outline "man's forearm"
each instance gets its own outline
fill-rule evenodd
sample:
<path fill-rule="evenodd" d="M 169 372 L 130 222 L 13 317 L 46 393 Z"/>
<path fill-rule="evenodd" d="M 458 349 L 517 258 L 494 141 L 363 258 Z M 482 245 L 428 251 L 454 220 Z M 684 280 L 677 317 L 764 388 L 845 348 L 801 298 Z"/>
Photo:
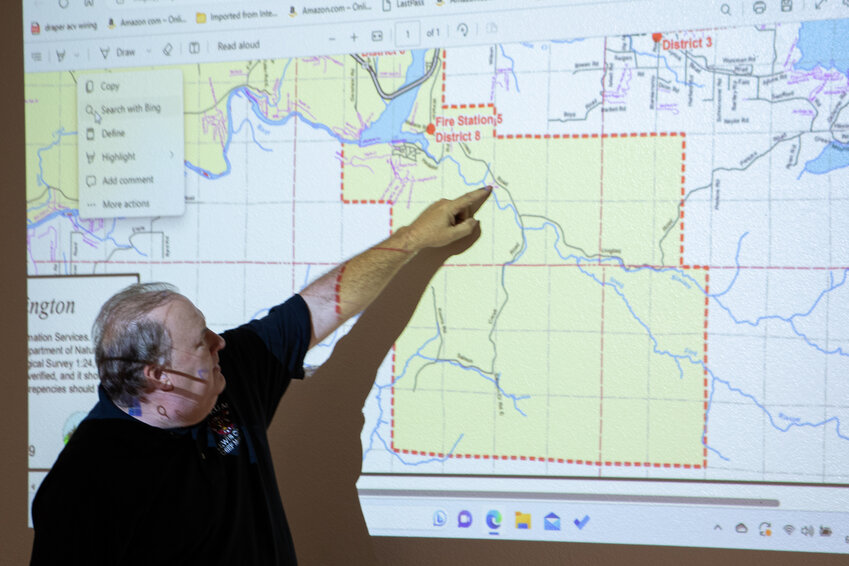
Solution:
<path fill-rule="evenodd" d="M 472 233 L 479 226 L 473 216 L 490 194 L 491 188 L 487 187 L 466 194 L 454 200 L 441 200 L 431 205 L 410 225 L 399 229 L 386 240 L 338 266 L 309 285 L 301 294 L 309 307 L 312 324 L 311 346 L 321 341 L 347 320 L 368 307 L 405 263 L 421 250 L 430 247 L 442 247 Z"/>
<path fill-rule="evenodd" d="M 310 346 L 317 344 L 347 320 L 364 310 L 380 293 L 394 276 L 419 250 L 408 239 L 409 228 L 405 227 L 400 229 L 386 240 L 339 265 L 309 285 L 301 293 L 310 310 L 312 322 L 312 334 Z"/>

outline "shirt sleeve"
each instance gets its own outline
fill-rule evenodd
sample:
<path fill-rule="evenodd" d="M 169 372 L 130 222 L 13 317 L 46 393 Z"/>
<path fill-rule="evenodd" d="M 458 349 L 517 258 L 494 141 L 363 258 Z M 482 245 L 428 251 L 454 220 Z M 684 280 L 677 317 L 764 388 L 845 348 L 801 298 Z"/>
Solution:
<path fill-rule="evenodd" d="M 291 379 L 302 379 L 304 375 L 304 358 L 309 347 L 311 332 L 311 322 L 308 307 L 300 295 L 295 295 L 287 301 L 271 309 L 267 315 L 222 334 L 226 342 L 225 348 L 220 352 L 221 368 L 232 394 L 248 396 L 253 409 L 259 409 L 264 425 L 268 425 Z"/>

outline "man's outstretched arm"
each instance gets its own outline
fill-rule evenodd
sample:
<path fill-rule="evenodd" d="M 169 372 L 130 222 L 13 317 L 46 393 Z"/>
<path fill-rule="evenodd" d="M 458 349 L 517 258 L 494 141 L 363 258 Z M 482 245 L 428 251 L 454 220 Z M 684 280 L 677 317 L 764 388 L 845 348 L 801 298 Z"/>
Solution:
<path fill-rule="evenodd" d="M 410 225 L 399 229 L 387 239 L 338 266 L 312 283 L 300 293 L 309 307 L 312 323 L 311 347 L 320 342 L 351 317 L 361 312 L 375 299 L 403 265 L 423 249 L 448 245 L 472 233 L 479 225 L 474 215 L 490 194 L 491 188 L 487 187 L 470 192 L 454 200 L 440 200 L 431 205 Z"/>

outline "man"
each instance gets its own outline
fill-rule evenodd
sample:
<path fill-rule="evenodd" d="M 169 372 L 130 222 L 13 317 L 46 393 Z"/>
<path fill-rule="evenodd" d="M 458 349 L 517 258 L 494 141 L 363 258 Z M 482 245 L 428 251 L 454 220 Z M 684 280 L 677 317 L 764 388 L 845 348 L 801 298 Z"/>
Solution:
<path fill-rule="evenodd" d="M 190 301 L 165 284 L 135 285 L 115 295 L 103 306 L 94 326 L 95 355 L 101 380 L 98 403 L 80 425 L 37 492 L 32 511 L 35 530 L 32 564 L 293 564 L 297 561 L 276 483 L 266 432 L 277 406 L 291 379 L 302 378 L 305 352 L 370 304 L 409 258 L 424 248 L 443 246 L 469 235 L 479 226 L 473 216 L 491 192 L 488 187 L 430 205 L 410 226 L 399 229 L 388 239 L 330 271 L 264 317 L 219 335 L 207 328 L 203 315 Z"/>

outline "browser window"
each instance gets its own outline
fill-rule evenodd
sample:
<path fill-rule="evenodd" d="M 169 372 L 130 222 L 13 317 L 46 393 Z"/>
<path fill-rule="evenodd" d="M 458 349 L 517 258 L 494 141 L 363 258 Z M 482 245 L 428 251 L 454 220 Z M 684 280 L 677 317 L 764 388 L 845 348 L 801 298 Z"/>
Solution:
<path fill-rule="evenodd" d="M 849 384 L 849 286 L 849 6 L 836 0 L 539 2 L 402 0 L 286 4 L 176 0 L 33 0 L 24 2 L 29 350 L 29 498 L 97 396 L 89 329 L 98 307 L 112 293 L 133 281 L 170 280 L 204 309 L 211 329 L 227 329 L 259 315 L 330 268 L 406 225 L 429 203 L 490 184 L 494 194 L 478 213 L 483 235 L 469 250 L 450 258 L 429 283 L 409 324 L 387 354 L 363 409 L 360 503 L 371 535 L 616 543 L 849 553 Z M 345 331 L 314 348 L 307 363 L 319 366 Z"/>

